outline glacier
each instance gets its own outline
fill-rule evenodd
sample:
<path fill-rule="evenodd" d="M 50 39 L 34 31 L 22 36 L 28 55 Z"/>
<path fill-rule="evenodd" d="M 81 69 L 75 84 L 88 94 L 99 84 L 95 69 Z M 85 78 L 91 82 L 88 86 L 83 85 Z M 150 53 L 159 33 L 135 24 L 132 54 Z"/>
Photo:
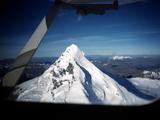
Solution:
<path fill-rule="evenodd" d="M 66 48 L 66 49 L 61 55 L 42 75 L 31 80 L 25 82 L 17 86 L 13 93 L 16 97 L 16 101 L 47 102 L 55 103 L 90 104 L 96 104 L 117 105 L 140 105 L 149 103 L 155 100 L 155 96 L 141 91 L 133 83 L 126 79 L 117 78 L 117 77 L 104 73 L 100 70 L 86 58 L 84 53 L 79 49 L 77 45 L 73 44 Z"/>

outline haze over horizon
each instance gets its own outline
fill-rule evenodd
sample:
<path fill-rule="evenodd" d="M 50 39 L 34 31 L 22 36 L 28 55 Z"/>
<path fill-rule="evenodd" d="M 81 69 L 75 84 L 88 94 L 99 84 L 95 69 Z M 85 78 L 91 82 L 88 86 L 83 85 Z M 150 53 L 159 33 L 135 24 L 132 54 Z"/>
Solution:
<path fill-rule="evenodd" d="M 156 57 L 160 57 L 160 54 L 115 54 L 117 53 L 109 54 L 87 54 L 80 48 L 78 48 L 82 51 L 83 51 L 85 56 L 88 57 L 99 57 L 97 56 L 106 57 L 116 57 L 114 56 L 121 57 L 125 57 L 123 56 L 131 57 L 135 57 L 133 56 L 139 57 L 137 56 L 142 57 L 150 57 L 148 56 Z M 33 58 L 33 59 L 36 58 L 59 58 L 65 51 L 69 46 L 72 46 L 70 45 L 66 47 L 66 49 L 65 47 L 63 51 L 60 51 L 60 54 L 56 55 L 50 55 L 48 56 L 49 55 L 44 56 L 46 55 L 42 56 L 37 56 L 36 54 Z M 7 59 L 15 59 L 15 57 L 8 57 L 4 58 L 0 58 L 0 60 Z"/>

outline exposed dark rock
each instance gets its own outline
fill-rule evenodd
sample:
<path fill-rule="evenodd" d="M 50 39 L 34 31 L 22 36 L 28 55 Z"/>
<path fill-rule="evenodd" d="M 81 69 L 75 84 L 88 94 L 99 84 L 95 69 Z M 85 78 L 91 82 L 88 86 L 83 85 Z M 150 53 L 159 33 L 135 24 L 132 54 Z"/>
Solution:
<path fill-rule="evenodd" d="M 59 63 L 61 61 L 59 60 L 56 62 Z"/>
<path fill-rule="evenodd" d="M 72 64 L 70 62 L 67 68 L 67 72 L 69 72 L 69 74 L 73 74 L 73 68 L 74 68 Z"/>
<path fill-rule="evenodd" d="M 54 85 L 53 89 L 55 89 L 62 85 L 63 84 L 62 81 L 57 81 L 56 79 L 52 79 Z"/>
<path fill-rule="evenodd" d="M 52 73 L 54 77 L 59 77 L 59 75 L 53 70 L 50 72 Z"/>
<path fill-rule="evenodd" d="M 59 71 L 60 75 L 62 76 L 66 74 L 66 71 L 67 70 L 63 69 Z"/>

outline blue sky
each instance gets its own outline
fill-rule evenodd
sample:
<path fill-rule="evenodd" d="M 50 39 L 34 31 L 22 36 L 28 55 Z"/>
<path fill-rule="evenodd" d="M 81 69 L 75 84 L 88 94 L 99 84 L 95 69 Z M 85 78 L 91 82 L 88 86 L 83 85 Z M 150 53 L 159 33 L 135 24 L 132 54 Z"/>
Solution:
<path fill-rule="evenodd" d="M 75 11 L 60 10 L 61 11 L 49 30 L 40 46 L 35 55 L 36 56 L 58 56 L 64 51 L 66 47 L 73 43 L 78 45 L 87 55 L 123 55 L 156 54 L 160 54 L 160 16 L 160 12 L 159 3 L 152 2 L 154 1 L 150 2 L 135 4 L 121 6 L 118 10 L 114 11 L 107 11 L 107 14 L 101 16 L 97 15 L 80 16 L 76 15 Z M 23 8 L 17 8 L 13 9 L 13 11 L 8 13 L 10 16 L 5 17 L 2 25 L 4 29 L 0 33 L 0 58 L 14 57 L 18 54 L 25 44 L 40 21 L 45 14 L 52 3 L 48 1 L 43 0 L 38 4 L 33 0 L 25 4 Z M 29 6 L 27 8 L 26 4 Z"/>

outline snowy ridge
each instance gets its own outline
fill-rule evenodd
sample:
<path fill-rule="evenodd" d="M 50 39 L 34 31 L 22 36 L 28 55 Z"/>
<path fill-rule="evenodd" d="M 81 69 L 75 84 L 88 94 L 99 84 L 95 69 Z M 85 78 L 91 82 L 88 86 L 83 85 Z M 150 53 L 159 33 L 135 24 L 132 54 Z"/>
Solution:
<path fill-rule="evenodd" d="M 19 93 L 19 90 L 15 91 L 15 94 L 19 94 L 18 95 L 17 101 L 36 101 L 62 103 L 78 103 L 89 104 L 87 103 L 94 104 L 112 104 L 116 105 L 119 104 L 123 105 L 142 104 L 148 103 L 148 102 L 152 100 L 142 98 L 130 92 L 123 86 L 119 84 L 112 78 L 106 74 L 105 74 L 101 71 L 87 59 L 84 55 L 84 53 L 75 45 L 73 44 L 67 48 L 63 54 L 59 57 L 54 64 L 53 64 L 39 77 L 24 83 L 18 86 L 18 87 L 22 89 Z"/>

